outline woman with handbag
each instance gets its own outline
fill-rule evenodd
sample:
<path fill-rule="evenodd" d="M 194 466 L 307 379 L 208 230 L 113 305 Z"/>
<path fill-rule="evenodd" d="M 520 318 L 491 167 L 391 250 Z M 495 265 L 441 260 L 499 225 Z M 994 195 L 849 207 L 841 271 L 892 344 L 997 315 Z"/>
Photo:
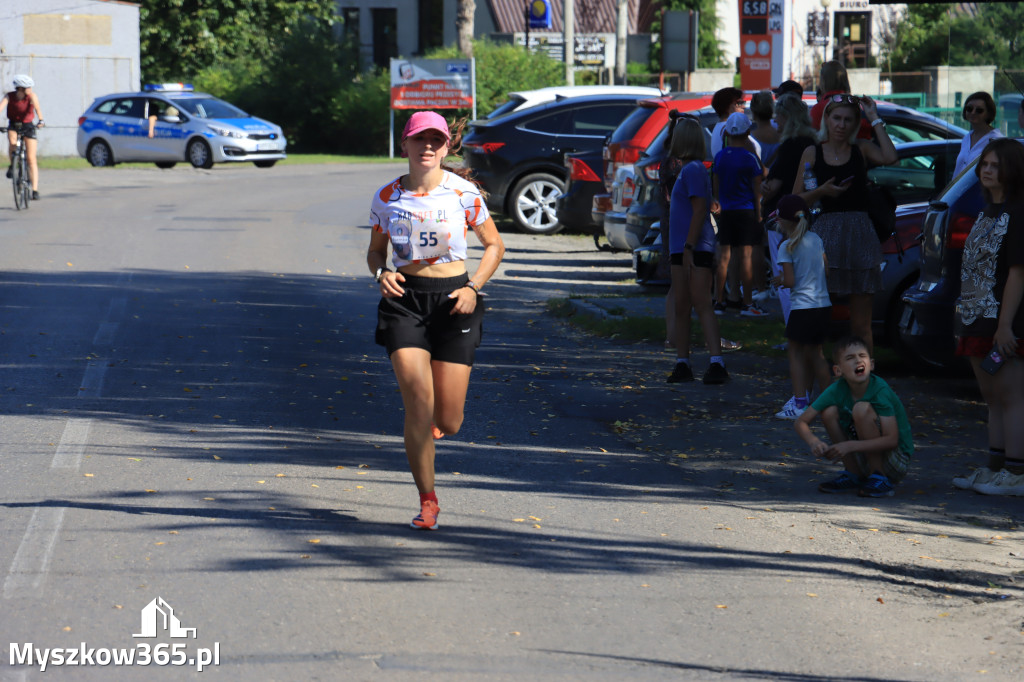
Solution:
<path fill-rule="evenodd" d="M 881 247 L 869 213 L 867 166 L 894 164 L 899 158 L 872 99 L 844 94 L 834 94 L 829 97 L 824 109 L 818 143 L 804 150 L 792 192 L 801 196 L 809 206 L 820 202 L 821 212 L 812 229 L 822 239 L 829 265 L 827 279 L 829 294 L 849 296 L 850 332 L 864 339 L 871 350 L 873 346 L 871 323 L 873 294 L 881 287 Z M 877 137 L 878 143 L 857 138 L 862 116 L 868 120 Z M 816 189 L 806 189 L 806 170 L 809 166 L 818 182 Z"/>

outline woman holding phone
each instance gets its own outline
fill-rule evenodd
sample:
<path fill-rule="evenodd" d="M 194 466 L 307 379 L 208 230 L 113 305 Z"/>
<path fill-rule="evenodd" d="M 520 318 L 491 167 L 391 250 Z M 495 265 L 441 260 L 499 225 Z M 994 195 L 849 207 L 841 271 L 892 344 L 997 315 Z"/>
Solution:
<path fill-rule="evenodd" d="M 1024 496 L 1024 344 L 1020 340 L 1024 335 L 1024 223 L 1024 146 L 1009 137 L 992 141 L 985 147 L 975 168 L 986 204 L 966 239 L 961 266 L 961 293 L 957 303 L 959 334 L 957 352 L 969 360 L 988 408 L 989 463 L 967 476 L 953 479 L 953 486 L 986 494 Z"/>
<path fill-rule="evenodd" d="M 886 165 L 898 161 L 898 155 L 873 102 L 868 96 L 858 97 L 846 94 L 833 94 L 825 105 L 817 144 L 806 148 L 802 155 L 792 193 L 800 195 L 809 206 L 820 203 L 821 212 L 811 229 L 822 239 L 828 263 L 827 280 L 829 294 L 849 296 L 850 332 L 866 341 L 870 351 L 873 347 L 871 322 L 873 294 L 881 287 L 881 247 L 866 209 L 868 202 L 867 165 Z M 868 120 L 877 137 L 878 143 L 857 138 L 862 116 Z M 805 171 L 810 166 L 817 180 L 817 189 L 806 190 Z"/>

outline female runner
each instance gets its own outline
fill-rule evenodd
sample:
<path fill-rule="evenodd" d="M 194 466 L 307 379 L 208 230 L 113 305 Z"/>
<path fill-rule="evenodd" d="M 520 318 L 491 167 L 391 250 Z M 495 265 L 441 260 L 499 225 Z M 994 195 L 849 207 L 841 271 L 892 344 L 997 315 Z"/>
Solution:
<path fill-rule="evenodd" d="M 412 520 L 412 528 L 436 530 L 440 506 L 435 492 L 434 439 L 458 432 L 463 421 L 465 400 L 476 348 L 481 343 L 484 306 L 479 292 L 496 270 L 504 254 L 504 244 L 488 212 L 480 188 L 442 163 L 454 146 L 446 120 L 435 112 L 416 112 L 405 126 L 401 143 L 402 157 L 408 157 L 409 172 L 378 189 L 371 204 L 371 239 L 366 261 L 381 290 L 375 342 L 386 347 L 398 382 L 405 410 L 404 439 L 406 454 L 420 498 L 420 513 Z M 471 228 L 485 249 L 471 279 L 466 270 L 467 236 Z M 386 268 L 389 242 L 394 270 Z"/>

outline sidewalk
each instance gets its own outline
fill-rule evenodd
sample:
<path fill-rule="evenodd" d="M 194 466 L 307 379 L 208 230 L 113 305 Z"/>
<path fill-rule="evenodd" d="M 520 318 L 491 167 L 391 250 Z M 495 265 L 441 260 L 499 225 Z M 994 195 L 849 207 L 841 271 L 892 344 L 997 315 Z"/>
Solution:
<path fill-rule="evenodd" d="M 621 368 L 628 377 L 628 398 L 615 405 L 616 416 L 609 425 L 637 449 L 677 469 L 682 482 L 705 490 L 728 507 L 759 514 L 772 512 L 775 530 L 790 528 L 793 535 L 816 541 L 806 551 L 862 554 L 861 558 L 882 571 L 901 566 L 893 581 L 926 585 L 931 590 L 954 589 L 985 603 L 1024 598 L 1024 504 L 1016 497 L 991 497 L 952 488 L 950 480 L 987 461 L 985 430 L 986 409 L 970 376 L 927 376 L 895 371 L 883 375 L 903 401 L 911 420 L 916 449 L 910 470 L 894 497 L 878 500 L 819 494 L 816 485 L 836 475 L 839 466 L 811 456 L 789 422 L 773 417 L 790 395 L 787 359 L 760 357 L 740 350 L 724 356 L 732 379 L 723 386 L 704 386 L 699 379 L 707 363 L 707 352 L 694 348 L 695 383 L 666 384 L 674 356 L 655 343 L 629 344 L 630 366 Z M 572 299 L 579 311 L 608 317 L 664 314 L 664 299 L 658 295 Z"/>

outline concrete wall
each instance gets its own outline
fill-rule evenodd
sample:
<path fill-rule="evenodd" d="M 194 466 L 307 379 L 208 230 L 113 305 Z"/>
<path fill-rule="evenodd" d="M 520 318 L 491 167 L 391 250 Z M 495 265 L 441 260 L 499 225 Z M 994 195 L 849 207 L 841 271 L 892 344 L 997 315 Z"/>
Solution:
<path fill-rule="evenodd" d="M 864 68 L 862 69 L 848 69 L 848 76 L 850 81 L 851 93 L 856 94 L 866 94 L 870 96 L 877 95 L 880 91 L 880 78 L 881 70 L 877 68 Z"/>
<path fill-rule="evenodd" d="M 972 66 L 966 67 L 936 66 L 922 69 L 931 76 L 931 87 L 930 98 L 934 98 L 929 104 L 933 106 L 954 108 L 962 106 L 964 98 L 974 92 L 983 91 L 994 94 L 994 77 L 997 66 Z"/>
<path fill-rule="evenodd" d="M 39 154 L 43 156 L 76 156 L 77 120 L 95 97 L 114 92 L 139 90 L 140 84 L 139 5 L 126 2 L 94 0 L 3 0 L 0 4 L 0 84 L 5 92 L 10 91 L 14 74 L 29 74 L 36 82 L 35 88 L 47 125 L 39 134 Z"/>
<path fill-rule="evenodd" d="M 689 81 L 689 86 L 684 89 L 694 92 L 712 92 L 727 87 L 732 87 L 734 84 L 735 70 L 730 68 L 725 69 L 699 69 L 691 74 Z"/>

